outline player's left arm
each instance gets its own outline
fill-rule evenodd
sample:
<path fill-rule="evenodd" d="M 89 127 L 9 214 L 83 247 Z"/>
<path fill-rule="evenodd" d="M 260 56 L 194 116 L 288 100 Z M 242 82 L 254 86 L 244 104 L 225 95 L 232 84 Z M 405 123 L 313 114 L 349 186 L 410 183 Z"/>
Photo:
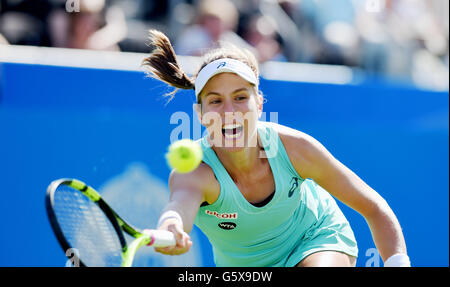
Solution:
<path fill-rule="evenodd" d="M 394 213 L 386 201 L 374 190 L 353 172 L 343 164 L 336 159 L 325 147 L 313 138 L 303 133 L 290 130 L 282 139 L 291 160 L 298 173 L 304 178 L 311 178 L 336 198 L 362 215 L 366 220 L 371 230 L 373 239 L 379 252 L 385 263 L 387 259 L 396 254 L 406 254 L 407 252 L 404 237 L 399 223 Z"/>

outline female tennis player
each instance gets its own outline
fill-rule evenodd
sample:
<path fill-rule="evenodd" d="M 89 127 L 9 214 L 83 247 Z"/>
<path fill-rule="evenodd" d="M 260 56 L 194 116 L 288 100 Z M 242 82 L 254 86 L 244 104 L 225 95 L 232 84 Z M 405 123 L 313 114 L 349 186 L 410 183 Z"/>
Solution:
<path fill-rule="evenodd" d="M 152 76 L 177 88 L 194 90 L 197 98 L 197 115 L 209 134 L 200 140 L 204 154 L 203 161 L 198 168 L 187 174 L 172 172 L 169 178 L 170 200 L 159 219 L 158 228 L 173 232 L 177 241 L 176 247 L 155 248 L 160 254 L 177 255 L 187 252 L 192 244 L 189 235 L 194 223 L 201 229 L 211 242 L 216 266 L 355 266 L 358 252 L 356 240 L 348 222 L 334 200 L 336 198 L 364 216 L 371 230 L 375 244 L 386 266 L 410 266 L 402 230 L 396 217 L 384 199 L 350 170 L 335 158 L 316 140 L 303 132 L 277 124 L 258 121 L 263 109 L 263 98 L 258 88 L 259 80 L 258 64 L 253 54 L 235 47 L 217 48 L 204 55 L 204 62 L 195 77 L 191 78 L 180 68 L 169 39 L 160 32 L 151 30 L 150 39 L 153 50 L 143 63 Z"/>

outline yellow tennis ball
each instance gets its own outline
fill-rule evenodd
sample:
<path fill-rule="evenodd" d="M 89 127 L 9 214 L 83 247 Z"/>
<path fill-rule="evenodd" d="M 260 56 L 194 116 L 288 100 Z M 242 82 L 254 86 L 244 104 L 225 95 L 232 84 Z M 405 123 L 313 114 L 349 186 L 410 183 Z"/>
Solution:
<path fill-rule="evenodd" d="M 189 139 L 182 139 L 171 144 L 168 149 L 166 156 L 167 161 L 169 166 L 174 169 L 179 173 L 188 173 L 196 169 L 202 160 L 203 154 L 200 144 Z"/>

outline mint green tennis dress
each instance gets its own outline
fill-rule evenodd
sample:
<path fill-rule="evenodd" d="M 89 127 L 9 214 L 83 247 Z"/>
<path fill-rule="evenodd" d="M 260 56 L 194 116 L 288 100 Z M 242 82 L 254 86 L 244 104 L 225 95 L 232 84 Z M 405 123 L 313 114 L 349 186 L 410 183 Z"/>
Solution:
<path fill-rule="evenodd" d="M 275 191 L 270 201 L 263 206 L 257 207 L 246 200 L 208 143 L 206 137 L 200 140 L 204 154 L 203 161 L 211 167 L 220 185 L 220 194 L 217 200 L 212 204 L 200 207 L 195 223 L 208 238 L 213 247 L 214 259 L 216 266 L 246 266 L 250 267 L 263 266 L 294 266 L 307 256 L 317 251 L 338 251 L 356 257 L 358 253 L 357 245 L 354 235 L 348 222 L 331 195 L 312 180 L 302 178 L 295 170 L 276 131 L 264 122 L 258 122 L 258 134 L 265 151 L 274 176 L 275 184 Z"/>

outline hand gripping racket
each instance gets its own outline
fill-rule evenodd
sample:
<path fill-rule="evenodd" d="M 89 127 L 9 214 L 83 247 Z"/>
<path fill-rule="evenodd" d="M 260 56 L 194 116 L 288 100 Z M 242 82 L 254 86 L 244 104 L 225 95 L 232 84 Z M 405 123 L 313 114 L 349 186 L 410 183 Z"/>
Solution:
<path fill-rule="evenodd" d="M 144 245 L 159 247 L 174 246 L 176 242 L 172 232 L 160 230 L 146 230 L 142 231 L 132 226 L 126 222 L 103 200 L 98 192 L 91 187 L 76 179 L 61 179 L 53 181 L 49 186 L 46 195 L 46 207 L 48 217 L 54 232 L 67 257 L 74 263 L 80 266 L 117 266 L 128 267 L 132 266 L 134 256 L 139 248 Z M 128 246 L 123 231 L 135 238 Z"/>

